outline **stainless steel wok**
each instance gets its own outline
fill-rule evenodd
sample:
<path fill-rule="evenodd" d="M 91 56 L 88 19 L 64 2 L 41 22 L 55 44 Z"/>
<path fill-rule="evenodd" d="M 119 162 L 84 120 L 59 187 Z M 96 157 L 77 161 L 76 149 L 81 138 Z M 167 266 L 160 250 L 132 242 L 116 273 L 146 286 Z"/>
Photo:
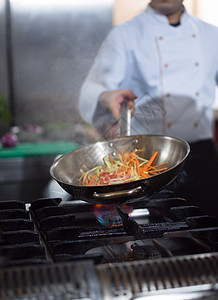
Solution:
<path fill-rule="evenodd" d="M 174 180 L 177 176 L 182 168 L 190 150 L 188 143 L 180 139 L 162 135 L 137 135 L 133 136 L 127 136 L 107 141 L 99 142 L 77 149 L 62 156 L 51 165 L 50 172 L 51 176 L 56 180 L 63 189 L 71 195 L 74 200 L 84 200 L 88 202 L 102 204 L 120 204 L 128 201 L 147 197 L 160 190 Z M 167 163 L 168 170 L 162 173 L 146 179 L 142 179 L 127 183 L 102 186 L 82 186 L 77 183 L 81 175 L 80 169 L 86 171 L 98 165 L 103 165 L 103 156 L 110 154 L 115 157 L 117 153 L 121 152 L 122 147 L 124 151 L 132 151 L 136 149 L 143 149 L 139 156 L 149 159 L 155 150 L 160 153 L 156 164 Z"/>

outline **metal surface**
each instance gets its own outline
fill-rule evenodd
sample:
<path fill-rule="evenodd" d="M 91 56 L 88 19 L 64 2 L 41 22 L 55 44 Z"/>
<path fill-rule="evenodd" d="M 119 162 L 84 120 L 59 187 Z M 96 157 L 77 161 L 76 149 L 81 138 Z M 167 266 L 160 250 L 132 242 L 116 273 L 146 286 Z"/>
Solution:
<path fill-rule="evenodd" d="M 7 81 L 7 75 L 8 77 L 7 70 L 7 55 L 6 48 L 7 50 L 6 39 L 6 17 L 5 13 L 6 9 L 6 5 L 5 1 L 1 0 L 0 3 L 0 45 L 1 43 L 0 52 L 0 76 L 1 80 L 0 85 L 0 93 L 5 93 L 3 94 L 7 95 L 8 86 Z"/>
<path fill-rule="evenodd" d="M 43 156 L 21 157 L 12 158 L 8 158 L 0 159 L 0 200 L 12 200 L 16 199 L 24 201 L 29 201 L 34 199 L 38 197 L 42 197 L 47 186 L 50 181 L 49 169 L 56 156 L 54 155 L 47 155 Z"/>
<path fill-rule="evenodd" d="M 121 114 L 119 122 L 119 136 L 121 137 L 126 136 L 130 136 L 131 130 L 131 111 L 128 106 L 126 101 L 125 100 L 121 108 Z"/>
<path fill-rule="evenodd" d="M 162 291 L 150 292 L 146 293 L 143 295 L 139 295 L 135 297 L 134 297 L 130 300 L 161 300 L 165 299 L 172 300 L 217 300 L 218 294 L 218 287 L 215 285 L 207 284 L 203 284 L 198 286 L 187 287 L 175 289 L 170 289 Z"/>
<path fill-rule="evenodd" d="M 24 300 L 27 299 L 31 300 L 54 299 L 60 300 L 61 299 L 93 299 L 97 300 L 102 299 L 100 288 L 94 266 L 91 261 L 87 261 L 83 262 L 73 262 L 73 263 L 49 265 L 21 267 L 0 270 L 0 299 L 20 299 Z"/>
<path fill-rule="evenodd" d="M 212 254 L 192 255 L 188 256 L 162 259 L 147 261 L 138 261 L 132 262 L 101 265 L 96 266 L 89 260 L 74 262 L 33 266 L 25 266 L 6 268 L 0 269 L 0 299 L 27 299 L 31 300 L 46 299 L 82 299 L 105 300 L 124 299 L 128 300 L 137 299 L 141 300 L 148 299 L 175 299 L 205 299 L 212 300 L 217 299 L 218 292 L 217 288 L 218 274 L 218 253 L 210 253 Z"/>
<path fill-rule="evenodd" d="M 79 89 L 87 73 L 102 42 L 112 27 L 112 22 L 113 0 L 95 1 L 82 0 L 78 1 L 58 0 L 54 1 L 16 0 L 0 0 L 0 40 L 1 44 L 0 51 L 0 73 L 1 77 L 0 88 L 0 92 L 6 92 L 8 95 L 7 87 L 8 83 L 7 78 L 8 67 L 12 67 L 12 83 L 13 87 L 15 112 L 15 124 L 34 123 L 42 124 L 50 122 L 74 122 L 78 119 L 77 104 Z M 6 49 L 6 31 L 5 24 L 10 19 L 10 30 L 9 34 L 11 39 L 10 58 L 13 62 L 12 66 L 7 66 Z M 5 3 L 7 3 L 10 10 L 6 16 Z M 44 109 L 37 109 L 42 106 Z"/>
<path fill-rule="evenodd" d="M 137 261 L 128 263 L 120 263 L 103 266 L 97 266 L 98 274 L 104 294 L 104 299 L 112 300 L 113 299 L 138 299 L 145 300 L 145 295 L 151 299 L 165 299 L 164 296 L 168 298 L 170 291 L 175 296 L 171 299 L 196 299 L 191 296 L 197 291 L 199 292 L 198 296 L 205 296 L 205 299 L 212 299 L 208 297 L 210 296 L 218 295 L 217 284 L 218 276 L 217 272 L 218 268 L 218 253 L 207 254 L 161 259 L 153 261 Z M 184 295 L 189 294 L 190 298 L 181 298 L 181 295 Z M 180 295 L 180 298 L 176 298 L 176 295 Z"/>
<path fill-rule="evenodd" d="M 174 300 L 195 299 L 217 300 L 218 284 L 218 265 L 217 236 L 210 226 L 217 226 L 217 219 L 192 212 L 191 205 L 184 206 L 185 200 L 178 198 L 163 198 L 163 190 L 159 199 L 145 200 L 134 203 L 133 210 L 129 218 L 125 207 L 120 215 L 124 226 L 112 227 L 106 226 L 96 220 L 96 216 L 109 216 L 107 209 L 103 206 L 98 206 L 85 203 L 80 205 L 72 203 L 62 203 L 62 198 L 40 198 L 25 204 L 21 201 L 0 201 L 0 225 L 1 229 L 0 262 L 0 299 L 4 300 L 69 299 L 118 300 L 149 299 L 161 299 L 170 298 Z M 190 237 L 181 237 L 180 233 L 187 233 L 187 216 L 192 228 L 198 229 L 200 234 L 198 240 L 204 242 L 201 246 L 195 238 Z M 151 212 L 148 220 L 146 210 L 157 206 L 160 210 L 160 217 L 155 216 L 153 222 Z M 184 211 L 186 206 L 186 212 L 177 219 L 176 209 Z M 170 233 L 174 232 L 174 237 L 168 237 Z"/>
<path fill-rule="evenodd" d="M 6 95 L 5 96 L 5 100 L 6 100 L 9 107 L 12 108 L 10 107 L 9 88 L 9 81 L 7 64 L 8 60 L 7 38 L 7 28 L 6 15 L 7 10 L 6 1 L 4 0 L 0 0 L 0 52 L 0 94 Z M 1 136 L 8 130 L 8 126 L 7 122 L 3 121 L 0 115 L 0 136 Z"/>
<path fill-rule="evenodd" d="M 159 190 L 174 180 L 182 168 L 186 158 L 190 151 L 188 143 L 179 139 L 171 137 L 159 135 L 136 135 L 138 136 L 123 137 L 108 141 L 100 142 L 87 146 L 81 148 L 66 154 L 59 158 L 51 165 L 50 172 L 51 176 L 59 183 L 61 187 L 69 193 L 75 200 L 85 200 L 89 202 L 104 204 L 114 203 L 118 204 L 126 201 L 148 196 Z M 140 156 L 148 159 L 155 151 L 159 151 L 159 156 L 156 164 L 168 163 L 168 170 L 162 173 L 143 180 L 137 180 L 132 182 L 114 185 L 100 186 L 84 186 L 78 185 L 78 181 L 81 175 L 81 168 L 85 171 L 89 170 L 97 165 L 102 165 L 104 156 L 110 153 L 112 157 L 121 152 L 122 148 L 125 151 L 132 151 L 136 149 L 141 149 Z M 137 188 L 134 198 L 130 190 L 135 190 Z M 98 195 L 96 198 L 96 192 Z"/>

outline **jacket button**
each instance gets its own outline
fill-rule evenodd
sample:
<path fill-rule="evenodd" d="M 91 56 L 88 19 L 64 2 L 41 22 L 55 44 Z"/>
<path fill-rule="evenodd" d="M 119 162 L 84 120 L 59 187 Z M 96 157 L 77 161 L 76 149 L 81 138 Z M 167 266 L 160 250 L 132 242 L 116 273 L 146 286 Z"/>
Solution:
<path fill-rule="evenodd" d="M 195 123 L 194 121 L 194 127 L 198 127 L 199 123 L 197 120 Z"/>
<path fill-rule="evenodd" d="M 172 95 L 169 93 L 167 93 L 166 96 L 169 97 Z"/>
<path fill-rule="evenodd" d="M 198 95 L 201 93 L 197 92 L 195 94 L 196 96 L 200 96 Z"/>
<path fill-rule="evenodd" d="M 196 34 L 192 34 L 192 37 L 195 38 L 196 36 Z"/>
<path fill-rule="evenodd" d="M 198 66 L 199 66 L 199 62 L 195 62 L 195 65 Z"/>
<path fill-rule="evenodd" d="M 166 69 L 168 66 L 167 62 L 164 66 Z"/>
<path fill-rule="evenodd" d="M 161 36 L 158 38 L 161 40 L 164 38 Z"/>
<path fill-rule="evenodd" d="M 172 122 L 168 122 L 167 124 L 169 128 L 172 127 Z"/>

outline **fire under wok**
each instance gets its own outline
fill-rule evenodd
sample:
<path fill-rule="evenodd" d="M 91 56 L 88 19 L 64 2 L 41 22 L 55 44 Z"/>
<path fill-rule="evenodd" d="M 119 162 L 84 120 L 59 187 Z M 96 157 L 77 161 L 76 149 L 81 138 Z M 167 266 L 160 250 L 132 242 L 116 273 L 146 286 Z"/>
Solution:
<path fill-rule="evenodd" d="M 190 148 L 188 143 L 180 139 L 168 136 L 160 135 L 137 135 L 133 136 L 126 136 L 111 140 L 99 142 L 79 148 L 63 155 L 55 161 L 50 168 L 50 173 L 53 179 L 56 180 L 61 187 L 72 196 L 72 200 L 82 200 L 93 203 L 100 204 L 119 204 L 150 196 L 159 191 L 174 180 L 180 172 L 190 151 Z M 81 176 L 81 169 L 87 171 L 98 165 L 103 165 L 103 157 L 110 153 L 114 158 L 120 151 L 120 154 L 122 150 L 130 152 L 140 148 L 140 157 L 147 159 L 157 150 L 159 153 L 157 164 L 167 163 L 167 170 L 162 173 L 143 179 L 133 181 L 126 183 L 98 186 L 87 186 L 79 185 L 78 181 Z"/>

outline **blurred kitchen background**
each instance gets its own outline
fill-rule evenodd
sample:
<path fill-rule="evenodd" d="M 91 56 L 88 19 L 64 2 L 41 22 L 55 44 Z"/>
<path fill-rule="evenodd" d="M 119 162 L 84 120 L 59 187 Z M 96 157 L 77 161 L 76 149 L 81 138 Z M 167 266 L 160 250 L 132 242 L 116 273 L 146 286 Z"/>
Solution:
<path fill-rule="evenodd" d="M 77 103 L 79 89 L 96 54 L 101 43 L 112 27 L 114 25 L 131 18 L 143 10 L 149 1 L 143 0 L 0 0 L 0 94 L 4 94 L 12 115 L 12 125 L 19 126 L 29 124 L 34 124 L 42 126 L 44 132 L 38 137 L 50 140 L 74 140 L 81 144 L 84 137 L 89 142 L 95 139 L 95 130 L 83 123 L 78 114 Z M 217 0 L 186 0 L 184 2 L 188 10 L 203 19 L 217 25 L 218 21 L 216 14 L 218 7 Z M 5 131 L 5 124 L 0 120 L 0 135 Z M 218 107 L 217 103 L 214 108 Z"/>
<path fill-rule="evenodd" d="M 49 173 L 50 166 L 57 156 L 70 151 L 82 145 L 93 142 L 101 138 L 96 130 L 82 121 L 78 115 L 77 100 L 80 87 L 102 42 L 113 26 L 130 18 L 144 10 L 149 1 L 145 0 L 0 0 L 0 137 L 11 127 L 19 135 L 19 145 L 13 149 L 3 149 L 0 144 L 0 200 L 13 199 L 28 201 L 47 194 L 57 188 L 49 186 L 53 183 Z M 184 3 L 190 12 L 211 23 L 218 25 L 217 13 L 218 7 L 218 0 L 185 0 Z M 7 121 L 1 113 L 1 101 L 6 102 L 11 114 L 11 122 Z M 213 113 L 217 114 L 218 104 L 217 99 Z M 29 130 L 31 125 L 36 125 L 37 131 Z M 218 130 L 214 130 L 217 136 Z M 218 127 L 216 122 L 214 127 Z"/>

